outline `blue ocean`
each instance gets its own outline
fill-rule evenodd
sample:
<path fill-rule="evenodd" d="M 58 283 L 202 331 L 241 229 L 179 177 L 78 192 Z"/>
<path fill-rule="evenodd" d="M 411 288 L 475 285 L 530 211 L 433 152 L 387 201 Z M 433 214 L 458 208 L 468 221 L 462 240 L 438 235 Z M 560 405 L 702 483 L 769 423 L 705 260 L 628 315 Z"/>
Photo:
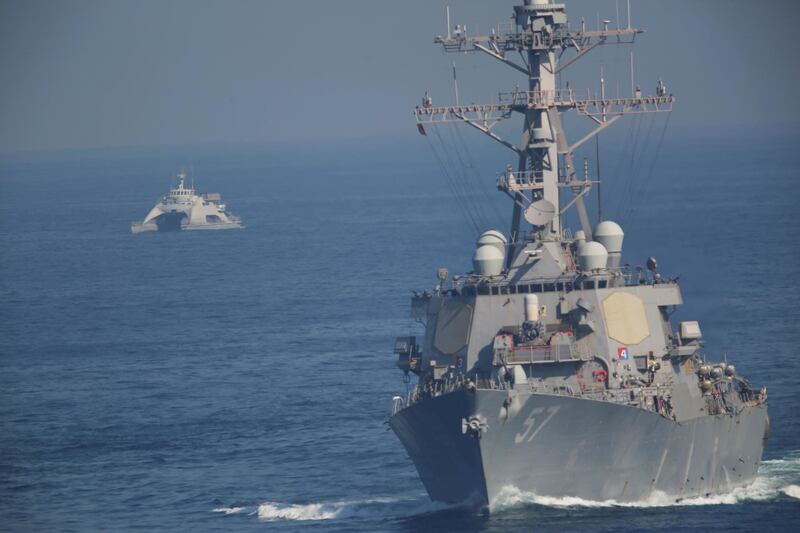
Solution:
<path fill-rule="evenodd" d="M 394 336 L 420 334 L 419 326 L 408 317 L 410 290 L 433 287 L 437 267 L 468 272 L 476 234 L 447 185 L 424 139 L 310 146 L 209 146 L 12 154 L 0 161 L 0 531 L 306 531 L 800 531 L 800 356 L 800 241 L 795 230 L 800 210 L 795 189 L 800 161 L 795 137 L 757 138 L 726 136 L 668 137 L 654 170 L 642 165 L 647 187 L 614 186 L 614 154 L 604 168 L 606 214 L 625 228 L 625 261 L 638 264 L 655 255 L 663 275 L 680 277 L 685 303 L 674 318 L 700 320 L 709 359 L 727 358 L 756 385 L 768 387 L 772 433 L 756 483 L 731 494 L 681 502 L 655 501 L 634 505 L 517 495 L 499 503 L 491 516 L 431 503 L 404 449 L 386 425 L 393 395 L 407 390 L 392 353 Z M 130 222 L 142 219 L 183 166 L 201 191 L 221 193 L 231 211 L 243 218 L 245 230 L 131 234 Z M 510 207 L 491 185 L 505 161 L 475 153 L 474 170 L 486 178 L 486 191 L 494 201 L 485 218 L 505 231 Z"/>

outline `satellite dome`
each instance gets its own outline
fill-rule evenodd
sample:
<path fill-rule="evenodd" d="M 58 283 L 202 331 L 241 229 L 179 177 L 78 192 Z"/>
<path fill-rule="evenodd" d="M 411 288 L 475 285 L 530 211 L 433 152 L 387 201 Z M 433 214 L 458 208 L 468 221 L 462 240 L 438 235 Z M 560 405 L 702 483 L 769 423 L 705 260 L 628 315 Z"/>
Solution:
<path fill-rule="evenodd" d="M 486 245 L 491 245 L 498 249 L 504 256 L 507 240 L 503 233 L 497 230 L 488 230 L 481 234 L 477 241 L 476 246 L 479 247 Z"/>
<path fill-rule="evenodd" d="M 621 227 L 615 222 L 608 220 L 599 223 L 594 232 L 594 239 L 605 247 L 609 253 L 621 253 L 624 236 L 624 233 Z"/>
<path fill-rule="evenodd" d="M 498 275 L 502 272 L 505 254 L 498 249 L 494 244 L 485 244 L 478 247 L 474 254 L 472 259 L 475 273 L 482 276 L 494 276 Z"/>
<path fill-rule="evenodd" d="M 586 243 L 579 247 L 578 254 L 578 263 L 581 270 L 588 271 L 604 268 L 606 268 L 608 253 L 605 247 L 597 241 L 586 242 Z"/>

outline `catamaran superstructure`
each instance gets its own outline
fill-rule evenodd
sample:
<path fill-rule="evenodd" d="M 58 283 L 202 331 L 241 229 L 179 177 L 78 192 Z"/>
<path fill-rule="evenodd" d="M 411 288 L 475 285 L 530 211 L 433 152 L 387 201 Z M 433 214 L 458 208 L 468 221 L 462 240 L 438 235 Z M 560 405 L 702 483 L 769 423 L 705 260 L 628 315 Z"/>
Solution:
<path fill-rule="evenodd" d="M 240 218 L 228 212 L 218 193 L 209 193 L 197 195 L 193 186 L 186 186 L 187 175 L 181 171 L 177 176 L 177 185 L 168 192 L 151 210 L 142 222 L 134 222 L 131 226 L 131 232 L 136 233 L 154 231 L 216 229 L 234 229 L 243 227 Z"/>

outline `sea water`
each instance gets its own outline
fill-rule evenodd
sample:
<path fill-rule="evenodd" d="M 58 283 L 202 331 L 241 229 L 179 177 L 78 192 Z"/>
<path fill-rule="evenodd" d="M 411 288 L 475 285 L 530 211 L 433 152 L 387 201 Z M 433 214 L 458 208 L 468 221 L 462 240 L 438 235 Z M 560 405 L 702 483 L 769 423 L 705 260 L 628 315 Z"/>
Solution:
<path fill-rule="evenodd" d="M 664 276 L 680 276 L 685 302 L 674 318 L 700 320 L 710 358 L 727 358 L 757 386 L 768 385 L 772 435 L 756 482 L 730 494 L 678 502 L 653 495 L 636 504 L 549 497 L 506 489 L 487 515 L 430 502 L 403 447 L 386 426 L 392 395 L 406 391 L 392 353 L 394 336 L 421 333 L 408 314 L 410 290 L 432 287 L 439 265 L 456 273 L 469 270 L 476 234 L 446 186 L 425 143 L 275 147 L 246 146 L 19 154 L 2 158 L 0 172 L 0 529 L 13 531 L 168 530 L 513 531 L 546 530 L 796 530 L 800 524 L 800 438 L 797 385 L 800 374 L 800 246 L 796 187 L 800 157 L 791 138 L 763 141 L 697 138 L 666 146 L 637 211 L 628 200 L 640 198 L 606 176 L 607 216 L 616 218 L 626 230 L 625 261 L 636 265 L 655 255 Z M 246 230 L 131 235 L 129 224 L 145 215 L 184 165 L 202 192 L 221 192 L 231 211 L 243 217 Z M 488 186 L 504 160 L 478 161 Z M 504 231 L 508 221 L 491 208 L 485 217 Z M 496 191 L 499 208 L 511 208 Z"/>

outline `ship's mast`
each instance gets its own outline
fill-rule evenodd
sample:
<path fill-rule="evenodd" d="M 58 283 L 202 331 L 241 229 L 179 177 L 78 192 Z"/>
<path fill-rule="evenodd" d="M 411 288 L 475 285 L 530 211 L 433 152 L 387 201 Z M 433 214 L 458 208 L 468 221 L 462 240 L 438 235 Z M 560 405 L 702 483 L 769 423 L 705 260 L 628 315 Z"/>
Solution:
<path fill-rule="evenodd" d="M 468 35 L 466 29 L 459 26 L 434 40 L 448 52 L 459 53 L 480 51 L 524 74 L 527 79 L 527 91 L 500 92 L 498 104 L 435 107 L 427 96 L 415 111 L 418 127 L 424 134 L 426 124 L 460 121 L 470 125 L 515 152 L 518 158 L 515 172 L 512 166 L 498 176 L 498 187 L 511 197 L 514 203 L 510 232 L 510 252 L 506 259 L 508 266 L 513 261 L 516 245 L 521 241 L 520 230 L 523 216 L 532 226 L 542 241 L 561 240 L 563 213 L 575 204 L 584 233 L 591 239 L 591 228 L 583 199 L 591 188 L 591 180 L 576 175 L 572 155 L 577 148 L 625 114 L 649 112 L 670 111 L 674 98 L 658 88 L 656 96 L 644 97 L 638 89 L 628 98 L 606 98 L 601 82 L 601 94 L 556 89 L 556 75 L 599 45 L 631 43 L 642 30 L 629 27 L 609 30 L 607 20 L 602 29 L 587 31 L 583 23 L 579 31 L 569 28 L 564 4 L 552 4 L 545 0 L 524 0 L 524 4 L 515 6 L 511 24 L 493 29 L 489 35 Z M 560 112 L 574 109 L 593 121 L 593 130 L 570 145 L 562 127 Z M 501 121 L 511 116 L 514 111 L 525 116 L 520 145 L 515 145 L 499 136 L 493 129 Z M 560 205 L 559 188 L 569 188 L 574 196 L 563 209 Z M 559 65 L 559 59 L 570 49 L 576 53 Z"/>

